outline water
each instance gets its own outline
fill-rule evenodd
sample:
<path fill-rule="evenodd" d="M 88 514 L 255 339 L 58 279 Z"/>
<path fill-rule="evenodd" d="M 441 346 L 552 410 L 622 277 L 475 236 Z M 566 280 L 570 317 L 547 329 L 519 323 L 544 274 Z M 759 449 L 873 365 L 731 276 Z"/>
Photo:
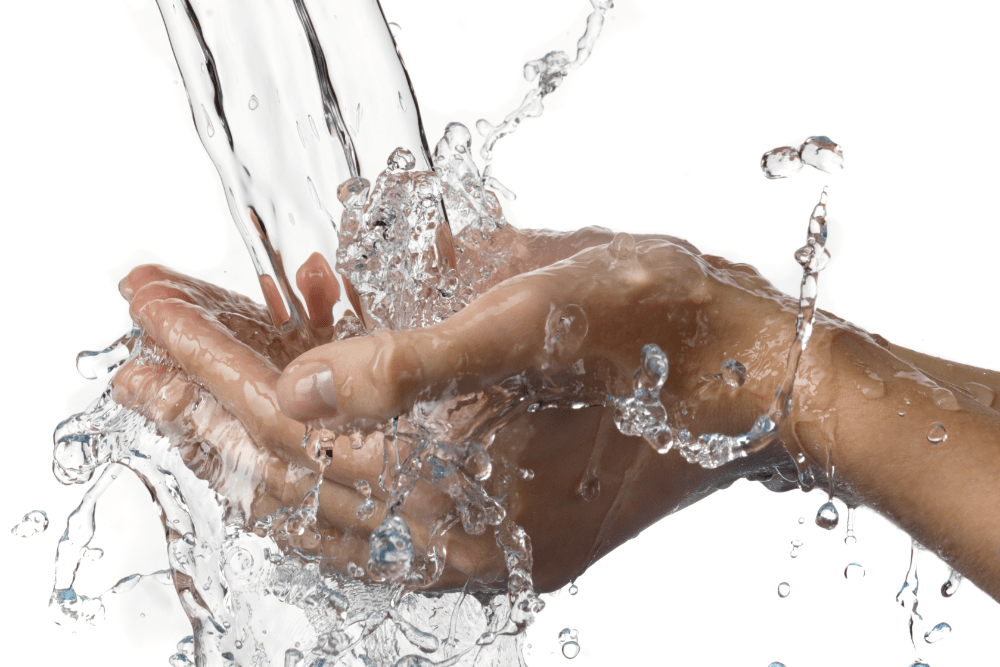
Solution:
<path fill-rule="evenodd" d="M 896 598 L 897 603 L 909 612 L 908 629 L 913 649 L 917 653 L 917 637 L 921 635 L 923 630 L 923 618 L 918 611 L 919 602 L 918 598 L 919 588 L 918 561 L 922 547 L 915 540 L 911 544 L 911 555 L 909 567 L 903 584 Z M 916 662 L 920 662 L 919 656 Z"/>
<path fill-rule="evenodd" d="M 951 568 L 949 579 L 941 586 L 941 592 L 942 596 L 948 598 L 953 596 L 957 591 L 963 579 L 963 575 Z"/>
<path fill-rule="evenodd" d="M 782 423 L 791 409 L 792 395 L 801 355 L 808 343 L 812 332 L 818 289 L 818 276 L 828 263 L 830 255 L 826 247 L 828 236 L 826 217 L 827 190 L 825 186 L 809 220 L 806 244 L 793 254 L 803 271 L 800 287 L 799 311 L 796 322 L 795 338 L 789 350 L 784 374 L 767 411 L 756 419 L 749 431 L 739 435 L 712 433 L 693 438 L 685 428 L 675 434 L 671 424 L 672 418 L 660 400 L 659 394 L 667 379 L 670 361 L 656 344 L 646 345 L 642 351 L 641 365 L 634 374 L 634 392 L 632 396 L 608 397 L 615 408 L 615 423 L 619 431 L 625 435 L 643 437 L 657 453 L 664 454 L 676 446 L 687 461 L 709 469 L 718 467 L 762 449 L 774 441 Z M 796 458 L 801 488 L 809 489 L 811 484 L 803 481 L 808 473 L 804 456 Z M 738 367 L 732 364 L 726 373 L 739 385 L 740 376 Z M 828 467 L 828 473 L 832 492 L 832 467 Z M 832 458 L 832 448 L 828 453 L 828 459 Z M 837 524 L 835 518 L 829 529 Z"/>
<path fill-rule="evenodd" d="M 34 536 L 43 532 L 47 529 L 49 522 L 47 514 L 41 510 L 32 510 L 24 515 L 21 521 L 11 529 L 11 534 L 16 537 L 25 538 Z"/>
<path fill-rule="evenodd" d="M 798 553 L 799 548 L 803 545 L 802 541 L 796 539 L 791 541 L 791 550 L 789 554 L 790 558 L 797 558 L 799 554 Z"/>
<path fill-rule="evenodd" d="M 568 659 L 573 659 L 579 655 L 581 648 L 579 642 L 578 631 L 574 629 L 566 628 L 559 633 L 558 638 L 562 655 Z"/>
<path fill-rule="evenodd" d="M 825 136 L 812 136 L 798 147 L 786 146 L 773 149 L 765 153 L 761 159 L 761 170 L 768 179 L 784 179 L 798 174 L 804 165 L 808 165 L 826 173 L 832 174 L 841 171 L 844 166 L 843 150 L 840 146 Z"/>
<path fill-rule="evenodd" d="M 858 580 L 864 578 L 866 573 L 863 566 L 858 563 L 852 563 L 845 567 L 844 574 L 845 578 L 849 580 Z"/>
<path fill-rule="evenodd" d="M 939 423 L 935 423 L 931 427 L 927 434 L 927 440 L 933 444 L 938 444 L 944 442 L 947 438 L 947 432 L 944 426 Z"/>
<path fill-rule="evenodd" d="M 925 633 L 924 638 L 926 643 L 933 644 L 944 639 L 952 633 L 952 627 L 947 623 L 943 622 L 937 624 L 930 630 Z"/>
<path fill-rule="evenodd" d="M 832 502 L 827 502 L 822 505 L 817 512 L 815 521 L 816 525 L 827 530 L 832 530 L 839 524 L 839 513 L 835 506 Z"/>
<path fill-rule="evenodd" d="M 857 538 L 855 532 L 856 507 L 848 505 L 847 520 L 847 531 L 844 540 L 845 544 L 849 545 L 853 545 L 857 543 Z"/>
<path fill-rule="evenodd" d="M 783 582 L 778 585 L 777 591 L 780 598 L 785 598 L 790 594 L 791 588 L 789 583 Z"/>

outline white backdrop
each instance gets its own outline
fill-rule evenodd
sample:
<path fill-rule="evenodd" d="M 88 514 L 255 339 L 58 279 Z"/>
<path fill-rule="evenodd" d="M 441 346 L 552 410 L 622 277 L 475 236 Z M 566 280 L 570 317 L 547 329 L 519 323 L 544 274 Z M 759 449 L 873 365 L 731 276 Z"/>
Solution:
<path fill-rule="evenodd" d="M 992 136 L 999 109 L 995 3 L 670 1 L 623 0 L 613 9 L 592 59 L 546 102 L 547 111 L 496 146 L 496 175 L 520 197 L 504 209 L 516 224 L 568 229 L 591 223 L 629 231 L 663 231 L 687 238 L 704 250 L 754 264 L 786 291 L 797 290 L 798 267 L 792 258 L 822 185 L 829 183 L 832 263 L 823 275 L 819 305 L 901 344 L 968 363 L 1000 369 L 992 288 L 1000 219 L 993 197 L 1000 174 Z M 114 286 L 132 265 L 153 260 L 255 295 L 257 282 L 225 205 L 216 175 L 193 130 L 187 103 L 153 0 L 7 2 L 0 11 L 2 158 L 0 172 L 8 293 L 3 334 L 6 378 L 0 403 L 8 450 L 0 523 L 12 527 L 30 509 L 46 509 L 52 522 L 48 532 L 27 540 L 5 536 L 5 656 L 11 664 L 162 665 L 189 629 L 171 591 L 151 583 L 109 602 L 105 624 L 71 633 L 54 625 L 45 613 L 55 543 L 82 489 L 60 487 L 50 475 L 50 432 L 59 419 L 84 407 L 101 389 L 77 377 L 72 358 L 123 333 L 129 321 Z M 858 545 L 844 546 L 842 528 L 828 534 L 811 523 L 821 498 L 795 493 L 778 496 L 743 483 L 663 521 L 598 564 L 579 581 L 580 595 L 554 597 L 530 637 L 529 665 L 563 664 L 555 637 L 563 626 L 579 629 L 582 652 L 573 665 L 643 662 L 750 666 L 909 665 L 913 657 L 906 630 L 907 614 L 893 602 L 906 570 L 909 538 L 870 512 L 858 515 Z M 384 0 L 415 85 L 432 143 L 448 121 L 499 120 L 527 91 L 520 66 L 554 48 L 573 49 L 589 9 L 586 0 L 508 0 L 502 3 Z M 95 594 L 128 573 L 165 568 L 164 540 L 147 494 L 139 482 L 124 479 L 101 505 L 96 545 L 106 549 L 105 559 L 82 567 L 78 589 Z M 956 628 L 950 638 L 921 652 L 933 666 L 981 664 L 997 655 L 991 638 L 1000 619 L 1000 607 L 968 583 L 948 601 L 937 593 L 947 571 L 929 556 L 921 577 L 921 611 L 929 625 L 946 620 Z M 847 170 L 834 177 L 809 170 L 788 181 L 769 182 L 759 174 L 758 157 L 769 148 L 798 142 L 810 134 L 827 134 L 845 147 Z M 853 560 L 865 565 L 866 579 L 847 582 L 842 569 Z M 778 582 L 789 581 L 793 594 L 781 601 L 775 592 Z M 788 558 L 792 538 L 805 542 L 797 559 Z"/>

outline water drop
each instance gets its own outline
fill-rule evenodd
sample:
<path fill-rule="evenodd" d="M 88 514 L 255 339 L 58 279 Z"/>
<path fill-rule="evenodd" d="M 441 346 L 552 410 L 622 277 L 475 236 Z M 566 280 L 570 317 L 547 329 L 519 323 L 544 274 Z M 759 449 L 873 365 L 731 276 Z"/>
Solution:
<path fill-rule="evenodd" d="M 570 595 L 574 595 L 575 597 L 579 591 L 579 587 L 575 584 L 571 584 L 568 591 Z"/>
<path fill-rule="evenodd" d="M 836 508 L 832 502 L 826 502 L 819 509 L 816 516 L 816 525 L 828 530 L 831 530 L 837 526 L 839 522 L 839 514 Z"/>
<path fill-rule="evenodd" d="M 773 662 L 768 666 L 771 667 L 784 667 L 786 666 L 782 663 L 778 662 Z"/>
<path fill-rule="evenodd" d="M 790 586 L 787 582 L 783 582 L 778 585 L 777 591 L 780 598 L 786 598 L 790 593 Z"/>
<path fill-rule="evenodd" d="M 954 393 L 943 387 L 937 387 L 931 391 L 931 396 L 936 406 L 944 410 L 951 411 L 956 411 L 960 409 L 960 405 Z"/>
<path fill-rule="evenodd" d="M 401 146 L 393 151 L 387 161 L 387 166 L 390 172 L 411 171 L 415 166 L 416 162 L 413 153 Z"/>
<path fill-rule="evenodd" d="M 369 541 L 369 560 L 367 568 L 370 574 L 377 579 L 388 579 L 395 582 L 402 581 L 413 566 L 414 554 L 412 540 L 408 525 L 403 519 L 397 516 L 388 516 L 383 522 L 373 533 Z"/>
<path fill-rule="evenodd" d="M 284 667 L 297 667 L 302 660 L 304 656 L 302 652 L 293 648 L 285 651 Z"/>
<path fill-rule="evenodd" d="M 619 261 L 626 261 L 635 257 L 636 253 L 636 244 L 635 239 L 631 234 L 625 233 L 618 233 L 613 238 L 609 245 L 609 251 L 612 257 Z"/>
<path fill-rule="evenodd" d="M 258 106 L 258 100 L 255 95 L 251 95 L 250 99 L 249 100 L 248 106 L 250 110 L 255 110 Z"/>
<path fill-rule="evenodd" d="M 804 544 L 799 540 L 796 539 L 791 541 L 792 548 L 789 554 L 791 558 L 797 558 L 798 554 L 798 549 Z"/>
<path fill-rule="evenodd" d="M 799 517 L 798 522 L 800 524 L 804 524 L 805 520 L 805 517 Z"/>
<path fill-rule="evenodd" d="M 948 598 L 953 596 L 957 591 L 964 576 L 952 568 L 948 580 L 942 585 L 941 590 L 942 596 Z"/>
<path fill-rule="evenodd" d="M 742 363 L 734 359 L 728 359 L 722 363 L 720 373 L 720 378 L 727 384 L 732 387 L 739 387 L 743 385 L 746 379 L 746 369 Z"/>
<path fill-rule="evenodd" d="M 376 507 L 373 501 L 370 498 L 365 500 L 358 506 L 356 514 L 359 521 L 365 521 L 374 515 Z"/>
<path fill-rule="evenodd" d="M 947 439 L 947 432 L 944 426 L 939 423 L 935 423 L 931 427 L 927 435 L 927 438 L 929 442 L 936 444 L 943 442 Z"/>
<path fill-rule="evenodd" d="M 533 470 L 524 468 L 517 468 L 517 476 L 524 480 L 531 480 L 534 478 L 534 474 Z"/>
<path fill-rule="evenodd" d="M 931 644 L 935 643 L 949 636 L 952 630 L 951 626 L 947 623 L 943 622 L 934 626 L 931 630 L 926 632 L 924 638 L 926 643 Z"/>
<path fill-rule="evenodd" d="M 852 563 L 847 565 L 844 571 L 845 578 L 849 580 L 858 580 L 864 577 L 866 573 L 862 565 L 858 563 Z"/>
<path fill-rule="evenodd" d="M 796 174 L 801 170 L 803 163 L 798 150 L 792 147 L 779 147 L 764 154 L 761 159 L 761 168 L 765 176 L 770 179 L 778 179 L 787 178 Z"/>
<path fill-rule="evenodd" d="M 24 515 L 20 523 L 14 526 L 10 531 L 13 536 L 24 538 L 31 537 L 43 532 L 47 529 L 49 521 L 45 512 L 41 510 L 33 510 Z"/>
<path fill-rule="evenodd" d="M 140 618 L 145 618 L 145 613 L 140 613 Z"/>
<path fill-rule="evenodd" d="M 580 647 L 578 643 L 574 641 L 568 641 L 562 645 L 562 653 L 566 659 L 572 659 L 578 656 L 580 651 Z"/>
<path fill-rule="evenodd" d="M 584 477 L 581 481 L 578 487 L 578 493 L 582 496 L 584 500 L 589 502 L 594 500 L 600 495 L 600 481 L 597 476 L 592 474 Z"/>
<path fill-rule="evenodd" d="M 844 169 L 844 160 L 842 148 L 826 136 L 814 136 L 808 138 L 799 151 L 802 162 L 827 173 L 836 173 Z"/>

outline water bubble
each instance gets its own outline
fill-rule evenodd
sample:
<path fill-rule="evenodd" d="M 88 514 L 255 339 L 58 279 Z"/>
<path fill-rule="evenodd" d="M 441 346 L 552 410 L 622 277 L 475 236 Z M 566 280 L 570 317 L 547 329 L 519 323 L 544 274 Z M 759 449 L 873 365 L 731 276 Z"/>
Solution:
<path fill-rule="evenodd" d="M 782 663 L 778 662 L 773 662 L 767 667 L 784 667 L 786 666 Z"/>
<path fill-rule="evenodd" d="M 836 173 L 844 169 L 844 160 L 842 148 L 826 136 L 814 136 L 808 138 L 798 151 L 803 163 L 818 169 L 826 173 Z"/>
<path fill-rule="evenodd" d="M 844 574 L 845 578 L 849 580 L 857 580 L 862 578 L 866 575 L 864 568 L 858 563 L 851 563 L 845 567 Z"/>
<path fill-rule="evenodd" d="M 790 585 L 786 582 L 781 582 L 778 586 L 777 592 L 780 598 L 786 598 L 790 593 Z"/>
<path fill-rule="evenodd" d="M 45 512 L 41 510 L 33 510 L 24 515 L 21 521 L 10 530 L 13 536 L 24 538 L 31 537 L 43 532 L 47 529 L 49 521 Z"/>
<path fill-rule="evenodd" d="M 412 540 L 408 524 L 399 516 L 389 516 L 383 522 L 373 533 L 369 541 L 369 555 L 368 570 L 375 579 L 388 579 L 395 582 L 402 581 L 413 566 L 414 554 Z"/>
<path fill-rule="evenodd" d="M 720 377 L 725 383 L 732 387 L 739 387 L 743 385 L 746 379 L 746 369 L 742 363 L 734 359 L 728 359 L 722 363 L 720 371 Z"/>
<path fill-rule="evenodd" d="M 943 442 L 947 439 L 947 432 L 944 426 L 939 423 L 935 423 L 931 427 L 927 435 L 927 438 L 929 442 L 936 444 Z"/>
<path fill-rule="evenodd" d="M 387 166 L 390 172 L 394 172 L 409 171 L 415 168 L 416 163 L 413 153 L 401 146 L 393 151 L 387 161 Z"/>
<path fill-rule="evenodd" d="M 804 524 L 805 520 L 805 517 L 799 517 L 797 522 L 800 524 Z"/>
<path fill-rule="evenodd" d="M 574 595 L 575 596 L 579 591 L 579 587 L 575 584 L 571 584 L 568 591 L 570 595 Z"/>
<path fill-rule="evenodd" d="M 926 643 L 933 644 L 949 636 L 952 630 L 951 626 L 947 623 L 943 622 L 934 626 L 931 630 L 926 632 L 924 638 Z"/>
<path fill-rule="evenodd" d="M 798 549 L 803 545 L 802 541 L 796 539 L 791 541 L 792 548 L 789 554 L 791 558 L 797 558 L 798 554 Z"/>
<path fill-rule="evenodd" d="M 786 147 L 777 148 L 767 152 L 761 157 L 761 168 L 765 176 L 770 179 L 778 179 L 787 178 L 796 174 L 801 171 L 803 163 L 798 150 L 792 147 Z"/>
<path fill-rule="evenodd" d="M 831 530 L 837 526 L 839 522 L 839 514 L 836 508 L 832 502 L 827 502 L 820 507 L 816 516 L 816 525 L 828 530 Z"/>
<path fill-rule="evenodd" d="M 250 100 L 249 98 L 248 106 L 250 110 L 255 110 L 258 106 L 258 100 L 255 95 L 251 95 Z"/>
<path fill-rule="evenodd" d="M 370 498 L 365 500 L 358 506 L 356 514 L 359 521 L 365 521 L 374 515 L 376 507 L 373 501 Z"/>
<path fill-rule="evenodd" d="M 578 493 L 582 496 L 585 501 L 593 501 L 600 495 L 600 479 L 595 475 L 591 474 L 584 477 L 581 481 L 578 487 Z"/>

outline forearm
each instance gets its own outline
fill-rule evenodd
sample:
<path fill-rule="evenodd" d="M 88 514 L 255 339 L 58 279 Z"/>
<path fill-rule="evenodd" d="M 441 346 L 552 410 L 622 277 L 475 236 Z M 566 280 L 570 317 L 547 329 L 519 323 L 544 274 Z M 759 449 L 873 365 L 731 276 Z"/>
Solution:
<path fill-rule="evenodd" d="M 830 450 L 838 492 L 853 497 L 890 518 L 923 545 L 936 553 L 993 597 L 1000 600 L 1000 415 L 979 401 L 960 384 L 977 380 L 987 389 L 996 375 L 903 350 L 896 355 L 864 334 L 829 321 L 818 327 L 805 361 L 805 372 L 821 370 L 821 379 L 798 396 L 792 420 L 783 434 L 797 443 L 814 461 L 824 466 Z"/>

